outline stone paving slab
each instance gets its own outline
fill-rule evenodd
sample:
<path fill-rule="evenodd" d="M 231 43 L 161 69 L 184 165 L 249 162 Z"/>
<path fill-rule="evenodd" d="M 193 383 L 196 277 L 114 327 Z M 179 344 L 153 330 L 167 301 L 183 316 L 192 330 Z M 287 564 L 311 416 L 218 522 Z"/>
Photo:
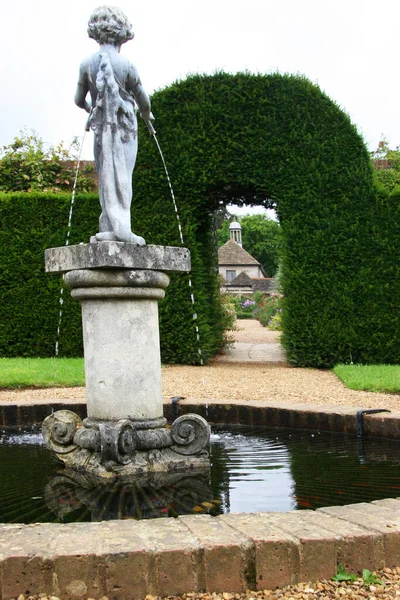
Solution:
<path fill-rule="evenodd" d="M 286 364 L 283 350 L 280 344 L 276 342 L 264 343 L 258 344 L 243 342 L 235 342 L 235 344 L 230 348 L 224 351 L 222 355 L 218 357 L 218 362 L 241 363 L 277 363 Z"/>

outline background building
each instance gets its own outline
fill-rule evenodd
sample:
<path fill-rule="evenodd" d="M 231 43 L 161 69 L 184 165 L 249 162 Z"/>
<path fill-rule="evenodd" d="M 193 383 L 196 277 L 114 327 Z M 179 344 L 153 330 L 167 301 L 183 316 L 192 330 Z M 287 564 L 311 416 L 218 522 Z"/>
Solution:
<path fill-rule="evenodd" d="M 235 221 L 230 224 L 230 238 L 224 245 L 219 248 L 218 255 L 218 263 L 219 273 L 223 280 L 221 288 L 225 291 L 239 294 L 243 293 L 250 294 L 258 290 L 267 292 L 272 290 L 274 279 L 265 277 L 261 264 L 242 247 L 242 235 L 240 223 Z"/>

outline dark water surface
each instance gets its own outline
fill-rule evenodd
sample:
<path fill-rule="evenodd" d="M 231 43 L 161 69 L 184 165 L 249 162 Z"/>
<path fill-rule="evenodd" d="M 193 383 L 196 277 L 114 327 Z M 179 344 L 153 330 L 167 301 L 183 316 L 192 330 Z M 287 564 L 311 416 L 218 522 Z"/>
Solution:
<path fill-rule="evenodd" d="M 43 445 L 41 435 L 36 433 L 0 434 L 0 522 L 64 522 L 102 520 L 117 518 L 144 518 L 174 516 L 179 514 L 202 513 L 218 514 L 224 512 L 285 511 L 304 508 L 313 509 L 323 506 L 346 504 L 400 496 L 400 442 L 386 440 L 359 440 L 355 437 L 323 432 L 280 429 L 213 428 L 211 448 L 211 470 L 198 476 L 172 475 L 165 479 L 158 476 L 135 484 L 126 482 L 99 487 L 85 475 L 65 470 Z"/>

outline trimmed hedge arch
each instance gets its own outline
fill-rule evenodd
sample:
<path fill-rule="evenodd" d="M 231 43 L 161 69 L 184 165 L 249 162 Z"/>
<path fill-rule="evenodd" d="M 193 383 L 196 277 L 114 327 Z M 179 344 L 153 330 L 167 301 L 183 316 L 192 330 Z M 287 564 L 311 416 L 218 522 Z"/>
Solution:
<path fill-rule="evenodd" d="M 387 196 L 375 186 L 369 156 L 362 140 L 346 114 L 316 86 L 303 78 L 290 75 L 216 74 L 212 76 L 192 76 L 154 94 L 152 99 L 158 137 L 167 162 L 178 204 L 185 243 L 191 250 L 193 290 L 189 290 L 187 274 L 175 275 L 160 306 L 162 361 L 169 363 L 200 363 L 190 294 L 194 290 L 203 357 L 207 360 L 218 350 L 224 332 L 217 271 L 216 243 L 213 232 L 213 213 L 222 203 L 259 204 L 276 207 L 281 222 L 284 244 L 282 273 L 285 296 L 284 343 L 289 361 L 298 366 L 328 367 L 339 362 L 400 363 L 400 192 Z M 64 244 L 69 205 L 67 195 L 31 194 L 0 195 L 0 356 L 52 356 L 58 313 L 59 280 L 43 273 L 43 248 Z M 134 173 L 133 230 L 152 244 L 180 245 L 176 216 L 158 149 L 141 121 L 139 160 Z M 99 211 L 97 197 L 85 195 L 76 198 L 70 244 L 88 240 L 96 227 Z M 64 294 L 64 321 L 60 345 L 61 355 L 72 356 L 82 354 L 79 305 Z"/>
<path fill-rule="evenodd" d="M 158 136 L 169 168 L 183 223 L 185 240 L 192 252 L 195 289 L 205 354 L 209 357 L 217 348 L 221 333 L 216 326 L 219 308 L 212 229 L 212 212 L 223 202 L 249 203 L 276 207 L 281 222 L 285 244 L 283 260 L 283 285 L 286 298 L 284 316 L 284 343 L 289 361 L 295 365 L 327 367 L 339 362 L 398 362 L 400 358 L 399 325 L 399 271 L 390 232 L 397 203 L 378 201 L 369 155 L 361 137 L 347 115 L 315 85 L 298 76 L 236 74 L 219 73 L 212 76 L 194 76 L 156 93 L 152 99 Z M 151 243 L 179 244 L 177 226 L 164 172 L 154 142 L 142 134 L 141 152 L 134 177 L 136 230 Z M 171 362 L 197 362 L 197 345 L 187 336 L 191 315 L 186 278 L 176 278 L 173 292 L 165 302 L 162 313 L 165 346 L 165 353 Z M 176 314 L 177 297 L 181 314 Z M 380 313 L 385 304 L 388 312 Z"/>

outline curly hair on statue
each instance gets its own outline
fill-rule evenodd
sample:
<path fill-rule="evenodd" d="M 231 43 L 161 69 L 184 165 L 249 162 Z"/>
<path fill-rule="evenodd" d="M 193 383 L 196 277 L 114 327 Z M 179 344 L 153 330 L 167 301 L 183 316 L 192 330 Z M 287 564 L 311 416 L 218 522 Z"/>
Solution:
<path fill-rule="evenodd" d="M 88 36 L 101 44 L 107 44 L 120 45 L 132 39 L 134 35 L 131 24 L 123 12 L 119 8 L 112 6 L 100 6 L 91 14 L 88 24 Z"/>

